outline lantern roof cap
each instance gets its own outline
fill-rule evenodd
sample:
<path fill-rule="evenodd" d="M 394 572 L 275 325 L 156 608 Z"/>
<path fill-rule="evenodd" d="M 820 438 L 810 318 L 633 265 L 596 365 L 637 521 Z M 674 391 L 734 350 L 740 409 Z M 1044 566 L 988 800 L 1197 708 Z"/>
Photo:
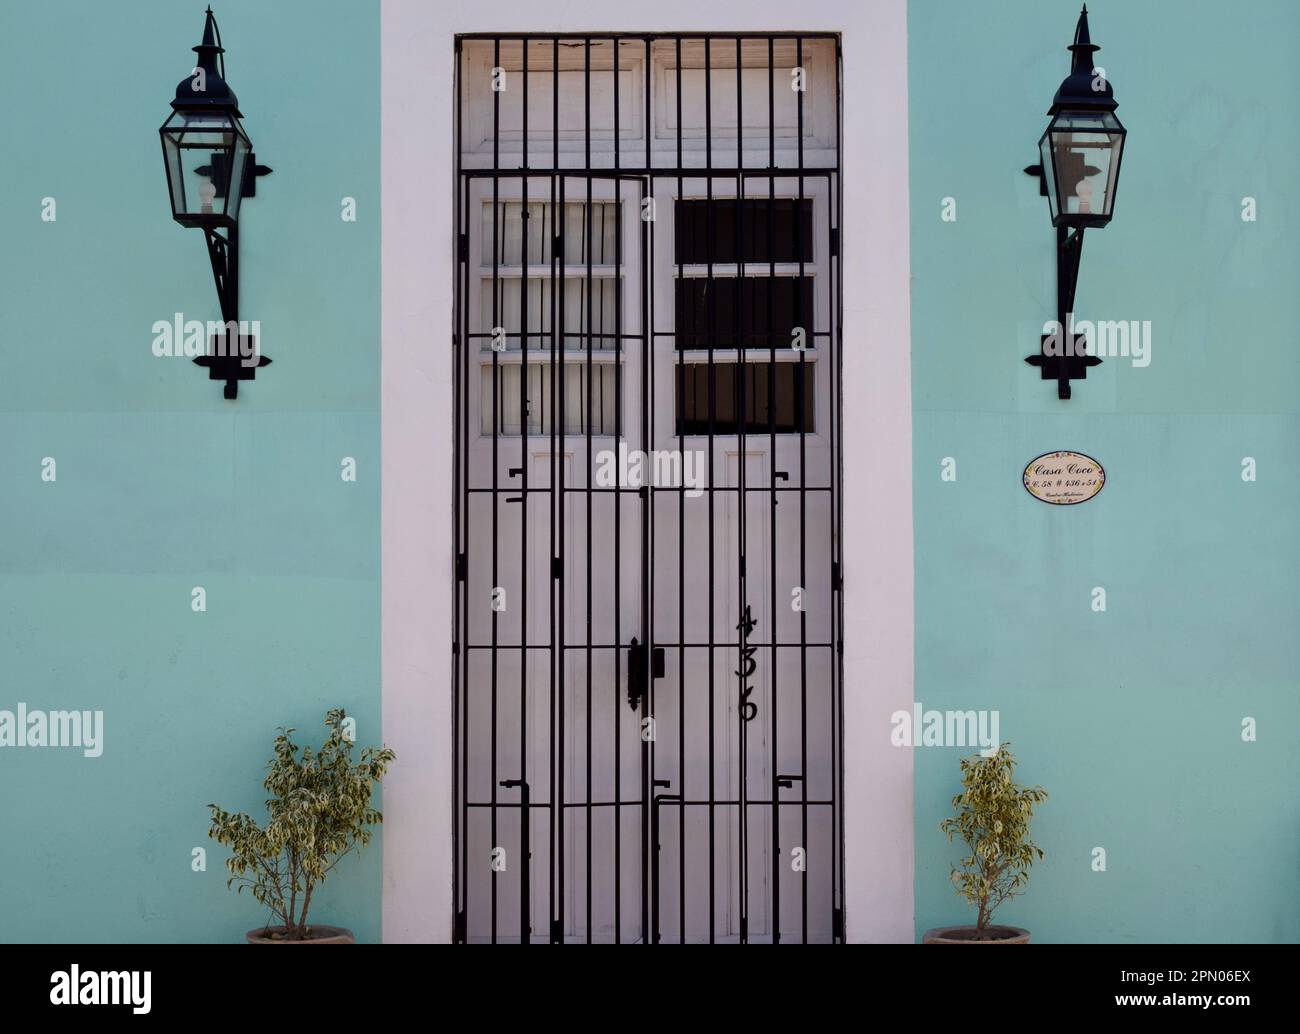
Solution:
<path fill-rule="evenodd" d="M 174 109 L 226 108 L 236 116 L 242 117 L 238 109 L 237 95 L 224 79 L 224 52 L 214 14 L 209 6 L 206 11 L 202 42 L 191 49 L 198 55 L 194 71 L 177 85 L 175 98 L 171 103 Z"/>
<path fill-rule="evenodd" d="M 1071 72 L 1062 82 L 1054 98 L 1052 106 L 1048 113 L 1054 115 L 1062 109 L 1114 110 L 1117 106 L 1110 81 L 1095 68 L 1093 55 L 1102 48 L 1092 43 L 1089 30 L 1087 9 L 1085 4 L 1078 19 L 1073 43 L 1068 48 L 1072 54 Z"/>

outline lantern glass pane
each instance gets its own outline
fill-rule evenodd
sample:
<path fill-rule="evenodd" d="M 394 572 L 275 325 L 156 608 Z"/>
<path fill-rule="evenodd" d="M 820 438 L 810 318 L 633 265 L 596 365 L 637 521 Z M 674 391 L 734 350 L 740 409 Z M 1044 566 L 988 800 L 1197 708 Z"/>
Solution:
<path fill-rule="evenodd" d="M 1107 220 L 1112 216 L 1117 177 L 1125 132 L 1113 113 L 1065 111 L 1057 115 L 1044 138 L 1043 147 L 1051 154 L 1044 154 L 1045 168 L 1050 169 L 1053 217 L 1062 217 L 1068 222 L 1075 220 Z"/>
<path fill-rule="evenodd" d="M 229 113 L 208 111 L 181 111 L 175 113 L 164 127 L 162 135 L 174 215 L 177 219 L 193 219 L 198 222 L 223 222 L 237 218 L 244 169 L 248 152 L 248 141 L 237 121 Z"/>
<path fill-rule="evenodd" d="M 1060 208 L 1054 165 L 1054 157 L 1051 144 L 1051 132 L 1050 128 L 1040 137 L 1040 160 L 1045 180 L 1051 216 L 1055 225 Z"/>

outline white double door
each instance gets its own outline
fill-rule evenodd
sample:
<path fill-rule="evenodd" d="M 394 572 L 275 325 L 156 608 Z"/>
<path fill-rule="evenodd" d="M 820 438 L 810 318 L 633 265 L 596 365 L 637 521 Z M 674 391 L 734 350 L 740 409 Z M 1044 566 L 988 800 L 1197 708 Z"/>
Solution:
<path fill-rule="evenodd" d="M 830 450 L 821 424 L 807 434 L 678 436 L 679 389 L 686 374 L 671 335 L 676 305 L 671 214 L 676 184 L 657 180 L 653 284 L 642 258 L 641 187 L 625 182 L 617 189 L 620 249 L 601 272 L 620 294 L 615 327 L 595 314 L 583 331 L 618 334 L 590 354 L 543 318 L 561 309 L 556 272 L 569 272 L 565 295 L 588 278 L 585 262 L 539 264 L 527 277 L 549 278 L 556 303 L 528 318 L 527 333 L 556 332 L 527 355 L 467 350 L 469 372 L 483 387 L 469 391 L 466 528 L 465 822 L 469 939 L 483 939 L 494 914 L 498 939 L 547 939 L 555 919 L 565 940 L 680 940 L 771 939 L 778 923 L 783 940 L 798 939 L 807 914 L 810 939 L 829 939 L 831 914 L 833 725 Z M 647 486 L 603 484 L 598 472 L 625 451 L 676 455 L 641 467 Z M 632 639 L 662 651 L 662 673 L 641 697 L 628 699 Z M 493 277 L 490 240 L 471 237 L 469 266 L 476 288 L 503 296 L 500 254 Z M 470 296 L 470 341 L 486 340 L 506 307 Z M 825 348 L 809 363 L 817 415 L 828 412 Z M 703 484 L 653 484 L 690 452 Z M 499 409 L 526 409 L 513 434 L 491 435 L 493 400 Z M 553 183 L 540 177 L 528 188 L 531 201 L 550 206 Z M 586 205 L 587 179 L 569 177 L 564 199 Z M 614 204 L 613 181 L 593 181 L 593 203 Z M 474 190 L 472 214 L 490 212 L 487 190 Z M 513 365 L 522 399 L 501 390 Z M 497 185 L 498 220 L 510 190 Z M 561 389 L 568 392 L 563 423 L 557 406 Z M 745 651 L 739 626 L 750 617 Z M 575 346 L 552 353 L 552 340 Z"/>

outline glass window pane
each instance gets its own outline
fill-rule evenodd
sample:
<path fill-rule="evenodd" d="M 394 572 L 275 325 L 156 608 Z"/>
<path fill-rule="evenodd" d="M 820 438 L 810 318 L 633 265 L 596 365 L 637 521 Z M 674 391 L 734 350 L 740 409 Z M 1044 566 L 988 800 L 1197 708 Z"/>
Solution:
<path fill-rule="evenodd" d="M 814 279 L 810 276 L 800 277 L 747 277 L 738 279 L 729 277 L 683 277 L 675 281 L 675 313 L 676 345 L 678 349 L 733 348 L 791 348 L 795 328 L 803 328 L 805 346 L 814 347 Z"/>
<path fill-rule="evenodd" d="M 481 265 L 491 269 L 494 258 L 498 266 L 524 265 L 524 222 L 527 215 L 527 263 L 531 265 L 550 265 L 554 253 L 555 207 L 548 202 L 511 200 L 483 203 L 481 215 Z M 565 202 L 561 228 L 564 239 L 563 263 L 573 265 L 587 265 L 589 251 L 592 265 L 615 265 L 619 262 L 617 223 L 619 205 L 613 202 L 593 202 L 589 227 L 587 216 L 587 204 L 583 202 Z"/>
<path fill-rule="evenodd" d="M 511 363 L 481 367 L 481 433 L 491 436 L 494 420 L 501 436 L 519 436 L 522 423 L 526 418 L 529 435 L 550 435 L 562 406 L 563 434 L 586 434 L 589 424 L 593 435 L 611 435 L 616 433 L 618 365 L 611 363 L 584 363 L 579 361 L 564 364 L 563 399 L 555 392 L 554 366 L 547 362 L 529 362 L 527 372 L 528 392 L 521 400 L 522 365 Z"/>
<path fill-rule="evenodd" d="M 562 303 L 564 336 L 563 348 L 586 351 L 589 333 L 593 350 L 616 350 L 618 346 L 616 297 L 622 282 L 612 277 L 592 278 L 589 291 L 586 277 L 576 276 L 563 279 Z M 495 282 L 489 277 L 482 280 L 480 295 L 480 316 L 482 333 L 489 336 L 480 339 L 480 351 L 491 351 L 491 331 L 499 326 L 506 332 L 505 350 L 514 351 L 520 348 L 523 330 L 524 280 L 520 277 L 498 277 Z M 530 277 L 527 282 L 526 297 L 527 331 L 530 349 L 549 352 L 551 346 L 553 280 L 541 277 Z"/>
<path fill-rule="evenodd" d="M 719 363 L 713 364 L 712 375 L 708 363 L 682 363 L 675 370 L 676 433 L 688 435 L 724 435 L 738 435 L 743 421 L 746 434 L 785 434 L 815 431 L 814 408 L 814 363 L 744 363 Z"/>
<path fill-rule="evenodd" d="M 733 263 L 737 261 L 737 234 L 742 262 L 792 262 L 813 260 L 813 212 L 811 199 L 776 198 L 747 198 L 740 202 L 736 198 L 682 199 L 675 204 L 675 261 L 686 264 Z"/>

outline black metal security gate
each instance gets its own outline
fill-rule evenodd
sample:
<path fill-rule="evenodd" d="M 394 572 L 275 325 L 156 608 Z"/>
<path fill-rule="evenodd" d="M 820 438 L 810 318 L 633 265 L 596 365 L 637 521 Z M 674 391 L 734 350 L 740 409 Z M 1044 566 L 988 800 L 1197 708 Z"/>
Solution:
<path fill-rule="evenodd" d="M 455 565 L 455 937 L 462 941 L 809 941 L 842 939 L 842 613 L 840 563 L 841 462 L 840 49 L 836 35 L 465 35 L 456 42 Z"/>

